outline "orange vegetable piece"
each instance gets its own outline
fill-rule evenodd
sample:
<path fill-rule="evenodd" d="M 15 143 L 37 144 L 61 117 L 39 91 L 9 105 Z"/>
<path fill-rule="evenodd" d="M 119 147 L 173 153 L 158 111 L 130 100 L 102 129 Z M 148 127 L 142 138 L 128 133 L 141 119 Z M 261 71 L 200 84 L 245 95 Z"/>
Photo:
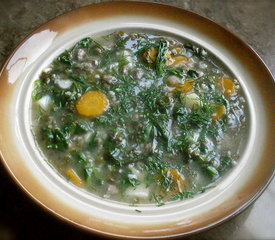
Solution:
<path fill-rule="evenodd" d="M 73 169 L 67 169 L 66 174 L 74 184 L 80 187 L 82 187 L 84 185 L 82 180 L 81 179 L 75 172 Z"/>
<path fill-rule="evenodd" d="M 181 53 L 183 49 L 180 47 L 176 47 L 175 49 L 177 53 Z"/>
<path fill-rule="evenodd" d="M 177 64 L 183 63 L 188 61 L 188 58 L 184 56 L 176 56 L 172 57 L 172 59 L 173 63 L 170 65 L 174 66 L 179 65 Z"/>
<path fill-rule="evenodd" d="M 100 92 L 96 91 L 89 91 L 84 94 L 77 100 L 76 105 L 76 109 L 79 115 L 86 117 L 95 117 L 101 115 L 107 108 L 109 104 L 108 97 L 107 99 L 106 95 Z"/>
<path fill-rule="evenodd" d="M 235 85 L 233 81 L 229 78 L 222 78 L 221 81 L 222 88 L 223 92 L 226 97 L 230 97 L 233 93 L 234 95 L 235 89 Z"/>
<path fill-rule="evenodd" d="M 142 56 L 145 61 L 149 64 L 153 64 L 156 60 L 158 52 L 159 51 L 155 48 L 149 48 L 145 50 Z"/>
<path fill-rule="evenodd" d="M 169 169 L 167 172 L 167 177 L 170 177 L 175 181 L 178 188 L 180 192 L 183 192 L 185 187 L 185 183 L 184 178 L 181 174 L 177 169 Z"/>
<path fill-rule="evenodd" d="M 165 53 L 165 56 L 167 59 L 165 64 L 168 66 L 172 64 L 173 64 L 174 61 L 173 60 L 170 54 L 171 53 Z"/>
<path fill-rule="evenodd" d="M 191 79 L 187 79 L 181 86 L 177 88 L 177 90 L 182 92 L 185 93 L 189 92 L 193 89 L 194 85 L 194 81 Z"/>
<path fill-rule="evenodd" d="M 212 118 L 213 120 L 217 120 L 222 117 L 225 113 L 226 109 L 225 110 L 225 106 L 221 105 L 216 105 L 216 107 L 214 113 L 212 114 Z"/>

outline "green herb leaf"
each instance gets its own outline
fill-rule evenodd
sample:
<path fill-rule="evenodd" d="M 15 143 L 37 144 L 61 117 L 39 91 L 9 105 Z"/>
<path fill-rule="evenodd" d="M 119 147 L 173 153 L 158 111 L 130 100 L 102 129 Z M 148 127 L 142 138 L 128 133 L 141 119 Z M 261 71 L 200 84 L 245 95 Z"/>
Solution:
<path fill-rule="evenodd" d="M 204 59 L 207 54 L 207 53 L 204 49 L 199 47 L 195 47 L 193 44 L 189 43 L 185 44 L 184 46 L 186 50 L 187 51 L 193 55 L 194 55 L 201 59 Z"/>
<path fill-rule="evenodd" d="M 182 78 L 186 78 L 187 75 L 186 74 L 184 70 L 182 69 L 167 68 L 166 70 L 166 74 L 170 75 L 174 75 L 179 77 Z"/>
<path fill-rule="evenodd" d="M 190 192 L 186 191 L 184 192 L 180 192 L 174 195 L 173 197 L 176 201 L 178 199 L 182 200 L 188 198 L 193 198 L 196 194 L 196 192 Z"/>
<path fill-rule="evenodd" d="M 207 166 L 206 169 L 206 171 L 212 176 L 210 177 L 217 178 L 219 177 L 219 173 L 217 169 L 215 167 L 211 166 Z"/>
<path fill-rule="evenodd" d="M 158 51 L 158 53 L 156 61 L 156 72 L 158 77 L 162 77 L 165 71 L 164 67 L 167 59 L 165 55 L 166 51 L 167 53 L 168 46 L 167 42 L 164 40 L 160 40 Z"/>

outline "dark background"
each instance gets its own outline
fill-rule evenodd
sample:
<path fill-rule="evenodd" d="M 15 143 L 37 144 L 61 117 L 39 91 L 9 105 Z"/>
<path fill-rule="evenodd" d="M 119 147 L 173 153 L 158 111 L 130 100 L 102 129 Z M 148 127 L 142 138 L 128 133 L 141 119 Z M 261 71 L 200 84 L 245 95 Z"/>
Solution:
<path fill-rule="evenodd" d="M 275 71 L 275 0 L 160 0 L 146 2 L 158 2 L 184 8 L 198 13 L 219 23 L 238 35 L 252 46 L 264 60 L 274 75 Z M 83 231 L 61 221 L 44 210 L 25 195 L 13 182 L 0 161 L 0 240 L 21 239 L 62 239 L 66 238 L 71 239 L 103 239 Z M 93 3 L 106 2 L 97 0 L 0 0 L 0 66 L 1 66 L 17 44 L 28 34 L 40 25 L 52 18 L 73 9 Z M 273 181 L 269 187 L 256 203 L 237 217 L 225 224 L 207 232 L 188 238 L 189 240 L 258 239 L 275 239 L 275 216 L 274 208 L 268 211 L 266 206 L 275 202 L 275 181 Z M 266 220 L 270 224 L 265 228 Z M 253 231 L 259 234 L 254 235 Z"/>

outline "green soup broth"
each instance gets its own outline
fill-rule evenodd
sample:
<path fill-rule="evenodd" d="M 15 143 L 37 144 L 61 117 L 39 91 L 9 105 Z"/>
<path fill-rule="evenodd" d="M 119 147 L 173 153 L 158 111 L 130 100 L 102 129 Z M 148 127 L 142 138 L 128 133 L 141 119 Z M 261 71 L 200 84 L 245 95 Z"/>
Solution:
<path fill-rule="evenodd" d="M 116 32 L 93 39 L 89 37 L 83 39 L 57 57 L 40 75 L 33 85 L 32 98 L 32 113 L 33 123 L 32 130 L 38 146 L 46 160 L 67 180 L 88 191 L 104 198 L 129 203 L 156 203 L 160 205 L 170 201 L 192 197 L 215 185 L 238 161 L 240 153 L 239 143 L 247 125 L 247 104 L 239 82 L 217 58 L 199 46 L 184 39 L 178 40 L 167 36 L 130 32 Z"/>

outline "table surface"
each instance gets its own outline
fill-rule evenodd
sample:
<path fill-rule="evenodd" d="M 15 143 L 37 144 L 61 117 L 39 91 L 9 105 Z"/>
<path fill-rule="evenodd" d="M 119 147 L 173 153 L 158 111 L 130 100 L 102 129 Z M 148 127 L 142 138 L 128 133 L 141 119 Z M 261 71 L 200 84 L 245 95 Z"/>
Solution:
<path fill-rule="evenodd" d="M 274 19 L 275 13 L 275 0 L 167 0 L 149 1 L 143 2 L 154 2 L 163 3 L 187 9 L 209 18 L 217 22 L 238 35 L 255 49 L 265 62 L 273 74 L 275 74 L 275 23 Z M 92 238 L 90 234 L 61 221 L 49 214 L 31 200 L 14 184 L 1 163 L 0 164 L 0 240 L 4 240 L 28 238 L 46 239 L 57 238 L 83 239 Z M 79 7 L 94 3 L 105 2 L 100 0 L 46 0 L 42 1 L 36 0 L 0 0 L 0 66 L 19 42 L 29 33 L 37 27 L 52 18 L 63 13 Z M 190 240 L 222 240 L 241 239 L 246 240 L 275 239 L 275 178 L 266 190 L 256 202 L 241 214 L 230 221 L 209 231 L 187 238 Z"/>

